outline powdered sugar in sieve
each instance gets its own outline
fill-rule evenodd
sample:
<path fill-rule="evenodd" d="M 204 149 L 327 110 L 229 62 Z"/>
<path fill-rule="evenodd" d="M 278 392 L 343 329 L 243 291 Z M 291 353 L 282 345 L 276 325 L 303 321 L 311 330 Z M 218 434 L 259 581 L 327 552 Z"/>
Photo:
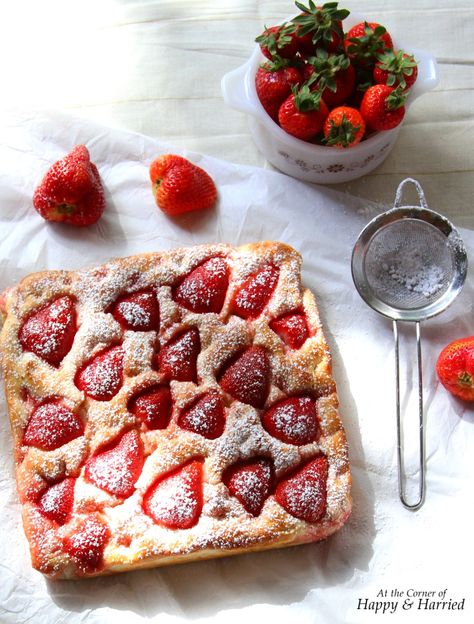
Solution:
<path fill-rule="evenodd" d="M 454 267 L 452 252 L 446 236 L 430 223 L 411 218 L 406 218 L 383 227 L 375 233 L 366 251 L 364 266 L 366 280 L 374 295 L 389 305 L 399 308 L 414 309 L 426 306 L 446 292 L 453 279 Z"/>

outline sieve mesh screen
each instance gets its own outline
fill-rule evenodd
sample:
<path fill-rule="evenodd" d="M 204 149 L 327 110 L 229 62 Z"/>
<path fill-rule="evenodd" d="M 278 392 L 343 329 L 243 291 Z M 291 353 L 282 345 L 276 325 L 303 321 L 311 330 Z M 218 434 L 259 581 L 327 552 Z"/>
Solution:
<path fill-rule="evenodd" d="M 449 287 L 453 279 L 455 269 L 451 250 L 446 237 L 434 226 L 427 222 L 409 218 L 405 218 L 386 225 L 376 232 L 367 246 L 364 261 L 365 278 L 375 297 L 388 305 L 401 310 L 409 310 L 426 307 L 443 295 Z"/>

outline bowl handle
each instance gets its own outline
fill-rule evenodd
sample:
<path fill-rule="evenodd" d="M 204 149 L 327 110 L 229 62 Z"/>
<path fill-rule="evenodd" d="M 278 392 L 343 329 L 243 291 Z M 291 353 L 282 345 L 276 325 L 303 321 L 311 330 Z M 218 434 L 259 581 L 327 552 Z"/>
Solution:
<path fill-rule="evenodd" d="M 429 52 L 421 50 L 410 49 L 410 52 L 413 53 L 418 63 L 419 71 L 418 78 L 410 92 L 410 100 L 413 100 L 435 88 L 439 82 L 439 77 L 438 66 L 435 57 Z"/>
<path fill-rule="evenodd" d="M 221 81 L 221 86 L 224 102 L 231 107 L 242 112 L 253 116 L 257 116 L 255 106 L 251 103 L 248 84 L 248 74 L 250 67 L 250 61 L 247 62 L 235 69 L 225 74 Z"/>

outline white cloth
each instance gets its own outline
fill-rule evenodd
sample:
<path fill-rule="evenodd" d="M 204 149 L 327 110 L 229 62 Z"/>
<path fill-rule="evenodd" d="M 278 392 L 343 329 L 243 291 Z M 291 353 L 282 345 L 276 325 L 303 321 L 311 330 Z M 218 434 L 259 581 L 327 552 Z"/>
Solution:
<path fill-rule="evenodd" d="M 474 426 L 473 409 L 452 398 L 437 382 L 434 367 L 437 355 L 446 342 L 472 332 L 474 285 L 471 274 L 459 298 L 445 313 L 425 323 L 423 331 L 427 453 L 427 496 L 425 505 L 417 513 L 406 512 L 397 499 L 393 349 L 391 323 L 368 308 L 357 295 L 350 274 L 351 250 L 361 228 L 381 207 L 326 188 L 310 186 L 274 172 L 232 164 L 195 153 L 181 152 L 211 173 L 220 193 L 216 210 L 169 220 L 155 206 L 148 177 L 148 165 L 156 155 L 177 150 L 154 139 L 56 113 L 30 114 L 14 113 L 4 118 L 0 131 L 0 289 L 10 286 L 30 271 L 91 265 L 111 257 L 211 241 L 229 242 L 236 245 L 269 238 L 289 243 L 303 254 L 303 282 L 316 294 L 330 347 L 341 404 L 340 411 L 348 437 L 353 475 L 354 511 L 345 528 L 324 543 L 76 582 L 49 582 L 31 568 L 15 490 L 11 439 L 3 395 L 0 401 L 0 619 L 3 624 L 38 622 L 105 624 L 156 622 L 256 622 L 260 620 L 331 623 L 368 623 L 375 611 L 358 609 L 359 600 L 384 601 L 379 591 L 447 591 L 447 598 L 466 601 L 463 611 L 402 611 L 402 598 L 390 622 L 472 622 L 473 501 L 471 475 Z M 97 225 L 83 229 L 45 223 L 31 206 L 32 192 L 48 166 L 78 143 L 86 143 L 107 189 L 107 210 Z M 416 439 L 413 422 L 416 418 L 415 385 L 409 372 L 402 374 L 407 426 L 407 464 L 410 479 L 416 478 Z M 471 257 L 474 250 L 474 235 L 469 229 L 460 230 Z M 414 351 L 403 350 L 405 363 L 412 360 Z"/>

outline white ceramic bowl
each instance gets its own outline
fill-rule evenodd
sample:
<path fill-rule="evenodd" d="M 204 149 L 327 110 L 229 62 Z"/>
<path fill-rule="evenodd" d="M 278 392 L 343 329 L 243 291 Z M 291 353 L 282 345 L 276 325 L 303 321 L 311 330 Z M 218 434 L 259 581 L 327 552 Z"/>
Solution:
<path fill-rule="evenodd" d="M 250 116 L 250 132 L 257 147 L 271 164 L 288 175 L 310 182 L 326 184 L 345 182 L 361 177 L 379 166 L 388 155 L 395 144 L 401 125 L 389 131 L 377 132 L 357 145 L 346 149 L 315 145 L 296 138 L 288 134 L 266 113 L 257 96 L 255 85 L 255 74 L 260 64 L 265 60 L 258 45 L 246 63 L 223 76 L 221 86 L 225 104 Z M 413 53 L 418 63 L 418 77 L 407 98 L 406 105 L 407 111 L 417 98 L 435 87 L 439 82 L 436 60 L 430 53 L 397 42 L 394 47 Z M 351 14 L 344 23 L 346 29 L 362 21 L 357 15 Z"/>

